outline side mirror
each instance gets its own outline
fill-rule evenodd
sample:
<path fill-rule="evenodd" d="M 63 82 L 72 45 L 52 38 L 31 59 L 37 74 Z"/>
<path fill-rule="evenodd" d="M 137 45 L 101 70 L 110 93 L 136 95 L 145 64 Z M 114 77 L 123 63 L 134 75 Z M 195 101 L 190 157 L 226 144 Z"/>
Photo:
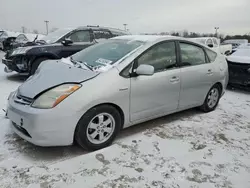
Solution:
<path fill-rule="evenodd" d="M 213 44 L 208 44 L 208 47 L 213 48 Z"/>
<path fill-rule="evenodd" d="M 61 42 L 64 46 L 68 46 L 72 44 L 73 42 L 69 39 L 65 39 Z"/>
<path fill-rule="evenodd" d="M 137 75 L 148 75 L 149 76 L 154 74 L 154 67 L 150 65 L 142 64 L 135 70 L 137 71 L 135 71 Z"/>

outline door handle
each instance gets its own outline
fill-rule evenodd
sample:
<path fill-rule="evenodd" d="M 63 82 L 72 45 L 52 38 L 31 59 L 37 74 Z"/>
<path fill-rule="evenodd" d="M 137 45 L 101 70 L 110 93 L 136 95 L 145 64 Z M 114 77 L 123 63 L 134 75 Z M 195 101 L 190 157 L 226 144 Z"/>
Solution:
<path fill-rule="evenodd" d="M 211 70 L 210 68 L 207 72 L 208 76 L 209 75 L 213 74 L 212 68 Z"/>
<path fill-rule="evenodd" d="M 171 83 L 175 82 L 179 82 L 179 77 L 173 76 L 170 80 Z"/>

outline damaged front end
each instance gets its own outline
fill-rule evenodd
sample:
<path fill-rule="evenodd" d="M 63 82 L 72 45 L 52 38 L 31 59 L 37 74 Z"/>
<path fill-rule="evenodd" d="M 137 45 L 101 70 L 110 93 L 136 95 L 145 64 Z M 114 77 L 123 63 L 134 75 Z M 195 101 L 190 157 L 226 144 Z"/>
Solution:
<path fill-rule="evenodd" d="M 28 73 L 29 71 L 29 65 L 32 59 L 32 57 L 30 57 L 24 54 L 13 55 L 13 56 L 9 54 L 9 51 L 2 60 L 2 63 L 6 65 L 4 71 L 8 73 L 9 72 L 15 71 L 19 73 Z"/>
<path fill-rule="evenodd" d="M 250 64 L 245 63 L 241 63 L 229 61 L 226 62 L 228 62 L 229 74 L 229 84 L 238 85 L 246 87 L 250 87 Z"/>

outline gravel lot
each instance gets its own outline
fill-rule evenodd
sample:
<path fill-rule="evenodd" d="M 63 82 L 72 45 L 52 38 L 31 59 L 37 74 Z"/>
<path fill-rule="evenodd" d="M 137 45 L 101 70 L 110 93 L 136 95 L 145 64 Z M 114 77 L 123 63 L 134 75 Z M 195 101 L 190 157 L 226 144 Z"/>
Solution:
<path fill-rule="evenodd" d="M 24 141 L 13 133 L 9 126 L 9 120 L 4 118 L 4 112 L 0 111 L 0 188 L 8 188 L 32 187 L 37 188 L 57 187 L 112 188 L 136 187 L 175 188 L 183 187 L 198 188 L 216 188 L 220 187 L 229 188 L 250 188 L 250 93 L 235 90 L 226 92 L 221 101 L 216 111 L 206 114 L 194 109 L 168 116 L 132 127 L 125 130 L 118 137 L 113 145 L 102 150 L 90 153 L 84 151 L 76 146 L 49 148 L 37 147 Z M 23 82 L 24 78 L 14 73 L 6 74 L 3 71 L 4 66 L 0 63 L 0 109 L 5 108 L 8 94 L 15 89 Z M 0 51 L 0 58 L 4 55 Z"/>

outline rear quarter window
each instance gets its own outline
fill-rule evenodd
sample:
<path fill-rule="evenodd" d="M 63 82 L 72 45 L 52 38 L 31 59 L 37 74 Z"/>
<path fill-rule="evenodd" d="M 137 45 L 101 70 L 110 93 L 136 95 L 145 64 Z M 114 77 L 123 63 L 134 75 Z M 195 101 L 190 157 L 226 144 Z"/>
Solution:
<path fill-rule="evenodd" d="M 210 50 L 206 48 L 205 47 L 205 51 L 208 57 L 210 62 L 214 62 L 217 56 L 217 53 Z"/>

